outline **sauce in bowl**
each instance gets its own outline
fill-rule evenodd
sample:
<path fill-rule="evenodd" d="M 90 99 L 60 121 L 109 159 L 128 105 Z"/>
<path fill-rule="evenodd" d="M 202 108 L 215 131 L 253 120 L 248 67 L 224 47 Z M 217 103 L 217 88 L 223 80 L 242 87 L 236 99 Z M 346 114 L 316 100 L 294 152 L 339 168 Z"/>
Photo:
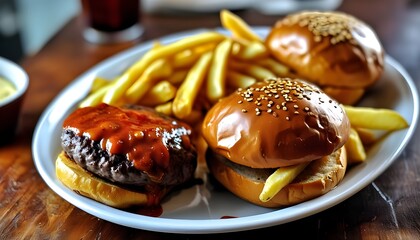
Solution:
<path fill-rule="evenodd" d="M 14 93 L 16 92 L 16 88 L 15 87 L 11 82 L 0 76 L 0 102 L 6 99 Z"/>

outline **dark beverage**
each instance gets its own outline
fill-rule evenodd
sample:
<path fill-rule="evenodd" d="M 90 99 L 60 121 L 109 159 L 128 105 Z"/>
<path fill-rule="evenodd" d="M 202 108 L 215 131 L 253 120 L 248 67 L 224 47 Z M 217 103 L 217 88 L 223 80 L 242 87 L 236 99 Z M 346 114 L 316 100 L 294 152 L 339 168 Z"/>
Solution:
<path fill-rule="evenodd" d="M 139 23 L 140 13 L 140 0 L 81 0 L 83 10 L 83 14 L 86 22 L 87 28 L 83 35 L 89 42 L 103 43 L 120 42 L 134 39 L 140 36 L 143 31 Z"/>
<path fill-rule="evenodd" d="M 139 13 L 140 7 L 139 0 L 82 0 L 84 14 L 86 18 L 87 24 L 96 30 L 109 32 L 118 31 L 126 29 L 138 23 L 139 19 Z"/>

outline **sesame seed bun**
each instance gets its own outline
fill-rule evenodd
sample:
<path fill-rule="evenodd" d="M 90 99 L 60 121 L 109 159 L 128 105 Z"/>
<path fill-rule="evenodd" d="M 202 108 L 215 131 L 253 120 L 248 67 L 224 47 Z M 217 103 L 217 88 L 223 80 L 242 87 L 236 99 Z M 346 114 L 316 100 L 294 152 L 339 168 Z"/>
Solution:
<path fill-rule="evenodd" d="M 374 84 L 382 74 L 384 66 L 384 50 L 374 31 L 367 24 L 352 16 L 337 12 L 305 12 L 292 14 L 280 20 L 274 25 L 265 42 L 267 47 L 273 56 L 295 71 L 301 77 L 318 85 L 323 89 L 328 87 L 341 90 L 332 91 L 331 96 L 340 102 L 348 104 L 355 104 L 363 94 L 359 93 Z M 349 95 L 341 95 L 339 91 L 346 91 Z"/>
<path fill-rule="evenodd" d="M 343 178 L 345 174 L 347 165 L 347 154 L 343 146 L 331 154 L 323 157 L 310 163 L 294 180 L 279 191 L 270 201 L 263 202 L 258 198 L 269 175 L 275 170 L 271 169 L 254 169 L 236 164 L 219 155 L 215 154 L 211 151 L 208 151 L 207 158 L 207 164 L 214 177 L 227 189 L 234 194 L 239 197 L 254 204 L 265 207 L 284 207 L 300 203 L 320 196 L 332 190 Z"/>
<path fill-rule="evenodd" d="M 213 151 L 238 164 L 254 168 L 275 168 L 309 162 L 332 153 L 344 145 L 347 140 L 350 126 L 347 116 L 339 104 L 314 85 L 299 79 L 279 78 L 258 82 L 245 89 L 241 89 L 222 99 L 211 108 L 204 119 L 202 129 L 202 134 L 209 146 Z"/>

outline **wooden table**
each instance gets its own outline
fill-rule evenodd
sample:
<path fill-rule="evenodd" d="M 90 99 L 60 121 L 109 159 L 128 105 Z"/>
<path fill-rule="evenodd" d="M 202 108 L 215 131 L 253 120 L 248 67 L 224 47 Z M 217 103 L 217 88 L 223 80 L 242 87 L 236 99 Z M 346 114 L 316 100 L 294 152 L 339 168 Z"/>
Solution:
<path fill-rule="evenodd" d="M 64 200 L 47 187 L 35 168 L 32 158 L 31 144 L 34 128 L 43 110 L 62 89 L 79 75 L 100 61 L 120 51 L 133 46 L 141 42 L 176 32 L 195 28 L 220 26 L 218 14 L 205 14 L 189 16 L 162 16 L 145 14 L 142 18 L 145 28 L 145 33 L 139 41 L 129 43 L 103 46 L 86 43 L 82 38 L 81 33 L 82 26 L 80 16 L 73 19 L 52 38 L 41 51 L 32 56 L 27 56 L 21 63 L 30 76 L 30 86 L 24 103 L 18 135 L 14 140 L 0 148 L 0 239 L 171 239 L 207 239 L 256 238 L 263 235 L 274 236 L 278 238 L 311 239 L 420 239 L 420 131 L 419 127 L 413 138 L 395 163 L 371 184 L 352 197 L 338 205 L 320 213 L 294 222 L 269 228 L 242 232 L 213 235 L 187 235 L 159 233 L 127 228 L 99 219 L 80 210 Z M 374 0 L 368 1 L 356 0 L 343 2 L 339 9 L 356 16 L 370 24 L 377 32 L 388 54 L 392 56 L 404 66 L 419 88 L 420 80 L 420 0 Z M 271 25 L 281 16 L 264 16 L 254 11 L 243 11 L 237 13 L 251 25 Z"/>

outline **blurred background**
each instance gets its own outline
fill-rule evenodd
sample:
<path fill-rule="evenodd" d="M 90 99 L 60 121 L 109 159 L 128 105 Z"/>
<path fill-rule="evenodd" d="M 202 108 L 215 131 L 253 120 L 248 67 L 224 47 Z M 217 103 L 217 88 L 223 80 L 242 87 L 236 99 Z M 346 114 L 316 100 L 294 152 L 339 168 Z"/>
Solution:
<path fill-rule="evenodd" d="M 40 50 L 45 43 L 61 28 L 71 19 L 80 12 L 81 6 L 80 0 L 0 0 L 0 56 L 7 58 L 17 63 L 25 56 L 33 54 Z M 142 0 L 141 2 L 143 11 L 151 13 L 187 15 L 196 14 L 216 14 L 220 9 L 225 8 L 232 10 L 240 10 L 252 8 L 265 14 L 278 15 L 301 9 L 323 9 L 327 10 L 336 8 L 340 5 L 341 0 L 238 0 Z"/>
<path fill-rule="evenodd" d="M 12 0 L 0 0 L 0 56 L 7 58 L 13 61 L 18 62 L 23 56 L 36 53 L 54 34 L 58 30 L 70 19 L 78 13 L 80 6 L 79 1 L 75 0 Z"/>

